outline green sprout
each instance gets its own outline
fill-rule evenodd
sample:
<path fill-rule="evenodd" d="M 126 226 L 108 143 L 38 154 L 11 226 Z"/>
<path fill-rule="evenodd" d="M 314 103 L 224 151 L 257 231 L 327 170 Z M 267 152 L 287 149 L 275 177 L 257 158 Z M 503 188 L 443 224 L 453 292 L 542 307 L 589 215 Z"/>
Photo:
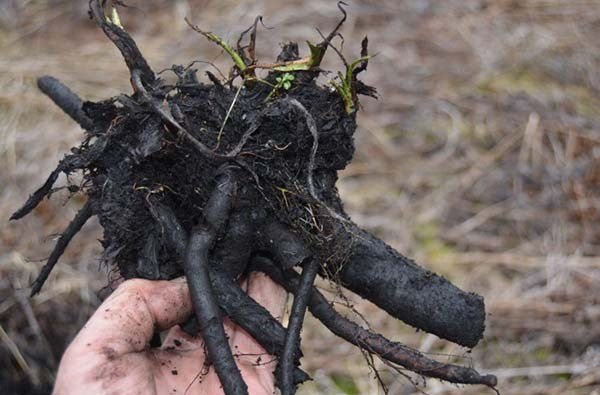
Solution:
<path fill-rule="evenodd" d="M 124 30 L 117 10 L 115 7 L 112 7 L 112 17 L 108 19 L 113 24 Z"/>
<path fill-rule="evenodd" d="M 194 25 L 186 18 L 185 20 L 191 28 L 219 46 L 230 56 L 236 66 L 239 70 L 241 75 L 244 80 L 256 80 L 255 69 L 264 69 L 282 72 L 305 71 L 317 70 L 321 63 L 325 55 L 327 49 L 331 41 L 335 36 L 346 19 L 346 13 L 342 6 L 347 4 L 339 0 L 338 6 L 343 16 L 334 29 L 327 37 L 323 37 L 323 41 L 317 44 L 306 41 L 310 50 L 310 56 L 300 59 L 272 64 L 257 64 L 252 53 L 252 61 L 248 65 L 245 61 L 244 57 L 219 36 L 211 32 L 205 31 Z M 255 33 L 252 34 L 250 47 L 254 53 L 254 45 Z M 260 17 L 255 20 L 254 27 L 254 33 L 257 25 Z M 241 39 L 248 30 L 242 33 Z M 240 49 L 238 40 L 238 51 Z M 289 89 L 290 83 L 287 89 Z"/>
<path fill-rule="evenodd" d="M 197 30 L 209 40 L 215 43 L 221 47 L 232 59 L 234 63 L 237 67 L 242 73 L 246 70 L 247 66 L 242 58 L 233 47 L 232 47 L 225 41 L 217 35 L 211 32 L 207 32 L 199 30 Z"/>
<path fill-rule="evenodd" d="M 340 1 L 337 6 L 344 15 L 331 33 L 326 37 L 321 34 L 323 39 L 318 45 L 307 41 L 310 52 L 309 56 L 299 59 L 269 64 L 259 64 L 254 57 L 254 49 L 255 29 L 251 41 L 252 52 L 251 61 L 247 63 L 239 47 L 239 42 L 247 31 L 243 33 L 238 42 L 238 49 L 236 50 L 220 37 L 212 32 L 204 31 L 194 25 L 187 19 L 185 20 L 191 28 L 222 48 L 231 58 L 243 80 L 250 83 L 255 82 L 264 83 L 271 86 L 272 90 L 266 98 L 265 102 L 270 100 L 279 93 L 291 89 L 295 77 L 293 72 L 306 71 L 320 71 L 319 67 L 325 55 L 327 48 L 331 47 L 340 57 L 346 67 L 345 74 L 338 71 L 336 79 L 329 82 L 340 95 L 344 102 L 347 114 L 353 114 L 357 109 L 356 74 L 366 69 L 366 62 L 372 57 L 367 54 L 367 38 L 363 39 L 361 57 L 353 62 L 348 64 L 339 50 L 331 45 L 331 41 L 337 35 L 340 28 L 346 19 L 346 13 L 342 5 L 347 5 Z M 276 83 L 272 84 L 258 77 L 255 72 L 260 69 L 282 73 L 276 79 Z M 113 18 L 116 23 L 120 23 L 117 16 Z M 257 18 L 253 26 L 256 30 Z"/>
<path fill-rule="evenodd" d="M 371 56 L 366 55 L 359 58 L 346 67 L 346 76 L 339 72 L 338 73 L 339 82 L 333 80 L 330 82 L 340 95 L 344 101 L 347 114 L 352 114 L 356 109 L 356 95 L 353 78 L 354 70 L 364 61 L 370 59 Z"/>
<path fill-rule="evenodd" d="M 214 33 L 206 31 L 201 30 L 198 26 L 193 25 L 186 17 L 185 19 L 186 23 L 195 31 L 199 33 L 222 48 L 231 58 L 236 66 L 242 74 L 247 70 L 247 66 L 240 54 L 224 40 L 220 37 Z"/>
<path fill-rule="evenodd" d="M 271 91 L 265 100 L 265 101 L 269 101 L 272 97 L 274 95 L 279 91 L 283 89 L 285 91 L 289 90 L 292 86 L 292 81 L 294 81 L 295 77 L 292 73 L 284 73 L 276 78 L 276 83 Z"/>
<path fill-rule="evenodd" d="M 292 74 L 290 73 L 286 73 L 281 76 L 277 77 L 276 78 L 276 83 L 277 81 L 276 87 L 281 87 L 285 90 L 289 90 L 291 87 L 292 82 L 295 78 L 296 77 Z"/>

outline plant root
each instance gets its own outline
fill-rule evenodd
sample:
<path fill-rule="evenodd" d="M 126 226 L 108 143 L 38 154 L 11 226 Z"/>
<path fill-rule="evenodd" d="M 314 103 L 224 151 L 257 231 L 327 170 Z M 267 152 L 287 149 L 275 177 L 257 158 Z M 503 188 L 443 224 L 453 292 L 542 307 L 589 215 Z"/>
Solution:
<path fill-rule="evenodd" d="M 186 253 L 185 266 L 185 271 L 196 316 L 200 324 L 201 332 L 205 343 L 208 356 L 216 371 L 224 390 L 227 395 L 243 395 L 248 393 L 246 385 L 236 364 L 224 330 L 223 324 L 210 281 L 208 268 L 209 262 L 209 251 L 215 237 L 214 232 L 204 225 L 195 227 L 190 237 Z"/>
<path fill-rule="evenodd" d="M 345 231 L 350 239 L 348 256 L 341 267 L 334 269 L 335 273 L 334 278 L 339 280 L 342 285 L 360 296 L 369 300 L 395 317 L 412 326 L 467 347 L 474 347 L 482 337 L 485 327 L 485 310 L 483 298 L 478 295 L 462 291 L 444 278 L 419 266 L 413 261 L 405 257 L 379 239 L 352 223 L 344 223 Z"/>
<path fill-rule="evenodd" d="M 35 209 L 44 198 L 51 193 L 52 188 L 62 170 L 60 164 L 56 169 L 51 172 L 44 184 L 31 195 L 30 196 L 21 208 L 20 208 L 11 215 L 10 220 L 17 220 L 25 216 Z"/>
<path fill-rule="evenodd" d="M 41 289 L 58 260 L 62 255 L 71 240 L 79 231 L 87 221 L 93 214 L 92 205 L 91 201 L 88 200 L 85 205 L 81 208 L 62 234 L 59 238 L 51 254 L 46 263 L 43 267 L 40 273 L 32 285 L 31 296 L 36 295 Z"/>
<path fill-rule="evenodd" d="M 90 0 L 90 14 L 121 53 L 129 70 L 134 93 L 96 103 L 84 102 L 54 77 L 42 77 L 38 87 L 87 131 L 83 142 L 62 159 L 46 181 L 10 219 L 18 219 L 31 212 L 44 198 L 51 195 L 59 175 L 82 170 L 83 183 L 69 186 L 70 191 L 83 190 L 89 200 L 61 236 L 31 291 L 36 294 L 72 238 L 94 213 L 104 229 L 105 260 L 117 265 L 123 278 L 170 279 L 184 274 L 188 280 L 196 321 L 205 340 L 209 362 L 213 364 L 226 394 L 247 394 L 247 388 L 236 365 L 220 317 L 224 314 L 255 338 L 267 352 L 278 357 L 277 384 L 285 395 L 294 394 L 297 384 L 309 377 L 298 368 L 300 357 L 300 332 L 307 307 L 335 334 L 397 368 L 401 366 L 423 375 L 459 383 L 495 386 L 495 377 L 480 375 L 472 369 L 438 363 L 409 348 L 363 328 L 339 315 L 313 285 L 317 274 L 351 290 L 410 325 L 461 345 L 473 347 L 483 336 L 485 311 L 482 297 L 462 291 L 443 278 L 422 268 L 350 221 L 336 188 L 337 173 L 352 161 L 359 94 L 375 95 L 375 90 L 358 81 L 357 75 L 368 67 L 367 38 L 361 43 L 361 58 L 349 64 L 332 44 L 347 16 L 342 2 L 337 2 L 343 16 L 332 32 L 315 45 L 309 43 L 310 55 L 300 60 L 296 44 L 287 44 L 274 65 L 259 65 L 255 56 L 257 18 L 250 30 L 250 44 L 233 48 L 212 33 L 199 31 L 231 54 L 238 70 L 225 85 L 209 74 L 212 85 L 199 81 L 193 68 L 174 65 L 171 69 L 178 77 L 176 85 L 165 83 L 155 74 L 128 33 L 122 27 L 115 8 L 111 17 L 105 15 L 105 0 Z M 236 284 L 255 268 L 248 266 L 261 257 L 277 263 L 270 275 L 295 296 L 288 330 Z M 321 62 L 328 46 L 338 53 L 346 66 L 335 89 L 317 83 Z M 294 73 L 294 83 L 271 95 L 280 73 Z M 234 88 L 233 79 L 241 75 L 243 83 Z M 269 71 L 264 78 L 256 76 L 260 69 Z M 304 267 L 300 276 L 293 270 L 293 266 Z"/>
<path fill-rule="evenodd" d="M 247 332 L 271 355 L 280 356 L 284 346 L 286 332 L 282 324 L 278 321 L 263 307 L 246 294 L 231 278 L 228 274 L 211 265 L 209 269 L 209 275 L 214 294 L 221 309 L 234 323 L 242 328 Z M 187 234 L 170 208 L 154 201 L 151 206 L 153 216 L 162 229 L 169 243 L 181 257 L 185 255 Z M 294 383 L 299 384 L 309 380 L 310 376 L 296 367 L 294 371 Z M 186 324 L 191 335 L 196 335 L 198 326 L 196 317 L 191 317 L 194 322 Z"/>
<path fill-rule="evenodd" d="M 335 310 L 330 303 L 316 288 L 312 286 L 308 307 L 312 315 L 324 324 L 335 335 L 368 352 L 373 353 L 390 362 L 427 377 L 435 378 L 458 384 L 479 384 L 494 388 L 497 384 L 497 378 L 492 375 L 481 375 L 474 369 L 451 364 L 446 364 L 435 361 L 415 350 L 400 343 L 391 341 L 381 335 L 365 329 L 344 317 Z M 296 293 L 300 286 L 301 277 L 294 270 L 283 270 L 266 257 L 257 256 L 252 263 L 253 268 L 262 271 L 291 293 Z"/>
<path fill-rule="evenodd" d="M 210 280 L 209 269 L 209 253 L 215 242 L 218 232 L 222 230 L 227 220 L 235 194 L 236 184 L 230 179 L 229 174 L 219 178 L 218 184 L 205 207 L 204 212 L 206 223 L 197 225 L 193 230 L 188 243 L 184 264 L 184 268 L 192 300 L 210 361 L 212 362 L 226 394 L 230 395 L 243 395 L 248 393 L 247 387 L 236 364 L 225 333 L 220 313 Z"/>
<path fill-rule="evenodd" d="M 93 122 L 84 112 L 82 108 L 83 102 L 75 93 L 57 79 L 51 76 L 45 76 L 38 78 L 37 83 L 39 89 L 45 94 L 62 110 L 80 125 L 85 130 L 91 131 L 93 127 Z"/>
<path fill-rule="evenodd" d="M 278 370 L 281 382 L 281 387 L 282 395 L 293 395 L 296 391 L 296 387 L 293 381 L 293 371 L 296 366 L 294 362 L 299 359 L 297 355 L 300 347 L 300 333 L 311 292 L 313 284 L 320 267 L 318 260 L 310 259 L 304 263 L 302 273 L 298 287 L 294 293 L 294 299 L 290 315 L 289 323 L 287 329 L 284 348 L 278 366 Z"/>
<path fill-rule="evenodd" d="M 10 220 L 17 220 L 25 216 L 35 209 L 46 196 L 50 196 L 53 190 L 53 186 L 61 173 L 68 174 L 87 166 L 101 156 L 107 144 L 107 137 L 101 136 L 92 144 L 86 143 L 85 149 L 79 149 L 79 154 L 71 154 L 67 155 L 60 161 L 55 170 L 52 171 L 43 185 L 34 192 L 21 207 L 11 215 Z"/>
<path fill-rule="evenodd" d="M 262 232 L 264 243 L 264 249 L 269 252 L 277 262 L 281 262 L 284 268 L 288 269 L 301 264 L 309 259 L 312 253 L 302 239 L 278 221 L 274 221 L 264 226 Z"/>

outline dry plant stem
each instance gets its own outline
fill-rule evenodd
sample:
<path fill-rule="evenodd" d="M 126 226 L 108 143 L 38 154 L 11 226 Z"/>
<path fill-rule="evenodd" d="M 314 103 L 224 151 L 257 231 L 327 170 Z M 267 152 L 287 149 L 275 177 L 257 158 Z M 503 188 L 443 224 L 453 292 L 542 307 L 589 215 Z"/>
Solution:
<path fill-rule="evenodd" d="M 38 88 L 45 94 L 61 109 L 81 126 L 84 130 L 92 130 L 93 126 L 93 121 L 84 113 L 82 108 L 83 102 L 79 97 L 66 86 L 57 79 L 51 76 L 43 76 L 37 80 Z"/>
<path fill-rule="evenodd" d="M 40 273 L 32 285 L 31 296 L 37 295 L 46 280 L 73 237 L 82 227 L 93 214 L 91 201 L 89 201 L 81 208 L 62 234 L 59 238 L 48 260 L 42 269 Z"/>
<path fill-rule="evenodd" d="M 128 33 L 118 26 L 110 22 L 106 18 L 101 0 L 90 0 L 89 4 L 91 13 L 94 18 L 106 35 L 117 47 L 121 53 L 131 73 L 135 70 L 140 70 L 142 80 L 146 86 L 151 86 L 156 80 L 154 72 L 150 67 L 141 53 L 135 42 Z"/>
<path fill-rule="evenodd" d="M 361 42 L 361 52 L 360 54 L 361 58 L 365 58 L 365 59 L 361 61 L 357 67 L 353 70 L 352 69 L 353 76 L 353 80 L 356 81 L 356 79 L 357 75 L 366 70 L 368 66 L 368 38 L 366 35 Z"/>
<path fill-rule="evenodd" d="M 347 2 L 342 1 L 338 1 L 337 4 L 338 9 L 342 12 L 342 18 L 338 23 L 336 26 L 330 33 L 323 41 L 323 42 L 318 45 L 320 45 L 324 47 L 328 46 L 332 39 L 337 35 L 339 30 L 346 20 L 347 18 L 347 14 L 345 10 L 342 6 L 348 6 Z"/>
<path fill-rule="evenodd" d="M 492 375 L 481 375 L 473 369 L 456 365 L 441 363 L 430 359 L 419 352 L 400 343 L 391 341 L 381 335 L 364 328 L 342 316 L 334 309 L 330 303 L 316 288 L 312 287 L 308 306 L 311 313 L 327 327 L 332 333 L 364 350 L 378 355 L 385 360 L 399 365 L 409 370 L 425 376 L 460 384 L 481 384 L 494 388 L 497 384 L 497 378 Z M 255 268 L 264 272 L 281 285 L 289 292 L 296 293 L 300 285 L 300 276 L 292 270 L 282 270 L 266 257 L 256 257 L 253 262 Z"/>
<path fill-rule="evenodd" d="M 11 353 L 13 357 L 23 372 L 25 372 L 30 379 L 34 385 L 39 385 L 40 379 L 37 372 L 33 369 L 29 365 L 16 344 L 9 335 L 0 324 L 0 340 L 4 345 Z"/>
<path fill-rule="evenodd" d="M 249 64 L 254 64 L 256 61 L 255 53 L 256 37 L 258 22 L 260 21 L 262 25 L 262 16 L 258 15 L 255 19 L 252 25 L 240 34 L 237 43 L 237 51 L 241 54 L 243 54 L 243 48 L 241 42 L 247 33 L 250 32 L 250 37 L 248 46 L 246 47 L 248 52 L 249 59 Z"/>
<path fill-rule="evenodd" d="M 285 340 L 285 343 L 278 367 L 281 379 L 281 387 L 282 395 L 293 395 L 296 391 L 296 386 L 293 380 L 293 373 L 295 366 L 296 356 L 300 348 L 300 332 L 302 327 L 307 306 L 310 296 L 313 284 L 320 267 L 318 260 L 310 259 L 304 264 L 298 288 L 296 289 Z"/>

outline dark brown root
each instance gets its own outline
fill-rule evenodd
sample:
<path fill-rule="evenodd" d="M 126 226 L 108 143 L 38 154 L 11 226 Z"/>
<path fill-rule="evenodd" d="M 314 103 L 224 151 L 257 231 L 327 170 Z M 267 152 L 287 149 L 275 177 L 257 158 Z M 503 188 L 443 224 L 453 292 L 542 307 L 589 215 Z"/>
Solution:
<path fill-rule="evenodd" d="M 234 202 L 238 184 L 233 174 L 236 169 L 232 166 L 221 168 L 218 174 L 216 187 L 203 210 L 203 214 L 206 221 L 212 228 L 215 238 L 221 232 L 225 231 L 225 226 L 230 216 Z"/>
<path fill-rule="evenodd" d="M 221 320 L 222 311 L 255 338 L 269 353 L 279 356 L 278 384 L 285 395 L 295 393 L 295 383 L 307 377 L 298 368 L 300 333 L 307 303 L 333 332 L 361 348 L 422 374 L 455 382 L 493 384 L 492 378 L 430 360 L 421 354 L 359 327 L 337 314 L 312 285 L 318 272 L 359 294 L 408 324 L 463 345 L 474 346 L 482 335 L 485 315 L 482 298 L 459 290 L 443 278 L 424 270 L 349 221 L 335 187 L 337 172 L 349 163 L 354 151 L 355 111 L 348 111 L 348 97 L 315 83 L 322 57 L 347 17 L 340 1 L 338 5 L 344 16 L 332 32 L 317 45 L 310 45 L 309 71 L 295 71 L 296 82 L 272 95 L 279 71 L 272 70 L 262 84 L 245 80 L 236 92 L 213 78 L 214 86 L 198 82 L 193 69 L 172 66 L 178 80 L 174 86 L 158 80 L 131 37 L 122 28 L 115 13 L 111 19 L 104 15 L 105 0 L 90 0 L 90 13 L 121 52 L 130 71 L 134 94 L 98 103 L 85 102 L 83 111 L 79 98 L 54 79 L 41 80 L 40 88 L 48 93 L 76 122 L 82 111 L 94 124 L 81 145 L 64 158 L 42 187 L 12 217 L 19 218 L 31 211 L 44 197 L 50 195 L 59 174 L 83 169 L 83 190 L 90 198 L 105 230 L 103 243 L 107 259 L 117 264 L 124 278 L 168 279 L 185 274 L 188 279 L 192 301 L 208 351 L 209 362 L 213 364 L 227 394 L 246 394 L 247 390 L 226 339 Z M 288 331 L 265 310 L 242 291 L 235 281 L 249 272 L 247 266 L 256 253 L 276 259 L 283 268 L 281 283 L 296 295 Z M 86 221 L 77 226 L 81 211 L 59 240 L 36 285 L 38 290 L 71 238 Z M 352 79 L 352 94 L 370 92 L 355 78 L 368 64 L 366 57 L 350 66 L 343 60 Z M 253 26 L 246 61 L 256 68 L 254 52 L 257 19 Z M 297 58 L 297 46 L 289 44 L 283 61 Z M 301 277 L 289 269 L 295 265 L 305 265 Z M 236 172 L 249 172 L 253 178 L 234 178 Z M 361 56 L 367 56 L 367 39 L 362 42 Z"/>
<path fill-rule="evenodd" d="M 213 365 L 223 387 L 224 391 L 227 395 L 243 395 L 248 393 L 247 387 L 236 364 L 224 330 L 222 319 L 210 280 L 209 269 L 209 255 L 219 232 L 223 230 L 230 213 L 236 190 L 236 184 L 227 173 L 218 178 L 217 185 L 203 211 L 205 223 L 197 225 L 190 236 L 186 251 L 184 263 L 184 271 L 187 279 L 191 297 L 204 341 L 209 359 Z"/>
<path fill-rule="evenodd" d="M 55 183 L 61 173 L 68 174 L 85 167 L 100 157 L 106 147 L 108 139 L 102 136 L 97 138 L 93 144 L 86 143 L 85 151 L 80 148 L 78 153 L 67 155 L 60 161 L 55 170 L 51 172 L 44 184 L 31 195 L 29 197 L 22 207 L 20 208 L 11 215 L 10 220 L 17 220 L 25 216 L 35 209 L 45 197 L 51 194 Z"/>
<path fill-rule="evenodd" d="M 249 333 L 269 355 L 280 356 L 284 347 L 286 330 L 281 323 L 274 318 L 266 309 L 251 298 L 226 274 L 212 267 L 209 272 L 212 288 L 220 308 L 234 323 Z M 195 316 L 185 323 L 184 331 L 193 336 L 199 333 L 200 327 Z M 297 385 L 310 380 L 310 376 L 299 368 L 295 368 L 293 374 L 293 382 Z M 279 379 L 276 384 L 281 389 Z"/>
<path fill-rule="evenodd" d="M 293 395 L 296 391 L 296 386 L 293 381 L 293 372 L 295 367 L 295 361 L 299 360 L 298 355 L 300 347 L 300 333 L 303 323 L 305 314 L 310 297 L 313 284 L 320 267 L 318 261 L 311 259 L 304 263 L 302 273 L 298 287 L 294 293 L 294 299 L 290 315 L 289 323 L 287 329 L 284 347 L 278 366 L 278 371 L 280 378 L 282 395 Z"/>
<path fill-rule="evenodd" d="M 497 378 L 492 375 L 481 375 L 473 369 L 456 365 L 441 363 L 430 359 L 419 352 L 400 343 L 391 341 L 381 335 L 366 329 L 340 315 L 317 289 L 312 287 L 308 306 L 311 313 L 327 327 L 331 332 L 347 341 L 368 352 L 373 353 L 388 361 L 399 365 L 409 370 L 425 376 L 439 379 L 458 384 L 481 384 L 493 388 L 497 385 Z M 253 261 L 253 268 L 263 271 L 275 281 L 280 284 L 289 292 L 297 292 L 299 288 L 301 279 L 299 275 L 292 270 L 282 270 L 270 260 L 264 257 L 256 257 Z"/>
<path fill-rule="evenodd" d="M 342 224 L 351 238 L 348 256 L 345 261 L 333 275 L 343 286 L 374 303 L 395 317 L 415 327 L 466 347 L 474 347 L 482 337 L 485 327 L 485 311 L 483 298 L 476 294 L 464 292 L 444 278 L 421 267 L 411 260 L 403 256 L 379 239 L 351 223 Z"/>
<path fill-rule="evenodd" d="M 62 255 L 71 240 L 93 214 L 92 205 L 90 201 L 89 201 L 81 208 L 62 234 L 59 238 L 50 256 L 35 281 L 32 283 L 31 296 L 36 295 L 41 289 L 58 260 Z"/>
<path fill-rule="evenodd" d="M 288 227 L 277 221 L 274 221 L 263 227 L 261 236 L 263 240 L 264 245 L 263 249 L 267 250 L 277 262 L 281 262 L 284 268 L 288 269 L 298 265 L 307 260 L 312 254 L 310 250 L 298 235 L 290 231 Z"/>
<path fill-rule="evenodd" d="M 224 330 L 223 324 L 210 281 L 208 268 L 210 247 L 214 243 L 215 233 L 203 224 L 194 229 L 190 237 L 187 250 L 184 269 L 188 282 L 191 298 L 194 306 L 197 319 L 201 323 L 200 327 L 209 359 L 213 365 L 226 394 L 244 395 L 248 393 L 246 385 L 236 364 Z"/>
<path fill-rule="evenodd" d="M 218 304 L 226 315 L 235 323 L 247 332 L 271 355 L 280 356 L 283 349 L 285 340 L 285 328 L 266 309 L 251 298 L 228 275 L 212 265 L 209 269 L 210 282 Z M 186 232 L 180 224 L 172 210 L 155 201 L 151 206 L 152 214 L 166 236 L 167 241 L 180 256 L 184 256 L 185 252 L 187 236 Z M 308 375 L 297 367 L 294 371 L 294 383 L 299 384 L 310 379 Z M 193 322 L 186 325 L 190 334 L 196 334 L 198 326 L 195 316 Z"/>
<path fill-rule="evenodd" d="M 16 211 L 11 215 L 10 220 L 17 220 L 25 216 L 31 212 L 34 208 L 38 206 L 41 201 L 51 192 L 53 186 L 61 172 L 60 165 L 58 168 L 51 172 L 44 184 L 29 197 L 23 206 Z"/>
<path fill-rule="evenodd" d="M 60 108 L 75 121 L 85 130 L 92 130 L 93 126 L 93 122 L 84 112 L 82 108 L 83 102 L 79 97 L 66 86 L 57 79 L 51 76 L 45 76 L 38 78 L 37 83 L 39 89 L 45 94 Z"/>

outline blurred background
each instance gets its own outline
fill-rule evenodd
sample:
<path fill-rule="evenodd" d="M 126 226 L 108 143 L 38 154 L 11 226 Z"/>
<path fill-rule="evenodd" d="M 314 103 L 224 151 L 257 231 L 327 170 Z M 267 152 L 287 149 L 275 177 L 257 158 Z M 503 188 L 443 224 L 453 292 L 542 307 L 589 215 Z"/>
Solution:
<path fill-rule="evenodd" d="M 369 0 L 349 3 L 349 18 L 342 30 L 345 54 L 351 59 L 358 57 L 362 36 L 368 35 L 373 58 L 363 79 L 379 90 L 379 101 L 363 97 L 356 140 L 357 150 L 354 162 L 341 174 L 339 188 L 349 214 L 358 224 L 380 236 L 392 246 L 468 290 L 485 295 L 488 317 L 485 339 L 472 351 L 414 330 L 352 295 L 348 295 L 373 329 L 421 350 L 437 360 L 467 365 L 498 376 L 501 394 L 600 394 L 600 0 Z M 4 394 L 48 394 L 61 353 L 107 292 L 110 270 L 99 264 L 101 230 L 97 222 L 88 223 L 72 242 L 41 294 L 30 300 L 28 289 L 61 232 L 84 200 L 60 190 L 25 219 L 9 224 L 8 217 L 45 178 L 68 149 L 82 139 L 82 131 L 36 89 L 36 77 L 53 74 L 86 99 L 97 100 L 130 91 L 127 69 L 115 48 L 87 16 L 87 1 L 57 0 L 0 0 L 0 327 L 0 391 Z M 198 60 L 211 61 L 225 72 L 230 68 L 229 58 L 184 24 L 186 15 L 195 23 L 228 39 L 231 44 L 258 14 L 272 30 L 259 29 L 257 46 L 260 61 L 275 60 L 281 42 L 298 41 L 306 54 L 305 40 L 320 41 L 315 28 L 328 32 L 341 17 L 334 1 L 216 0 L 131 1 L 120 12 L 123 25 L 132 34 L 154 70 Z M 309 316 L 303 333 L 304 365 L 315 380 L 301 387 L 300 394 L 384 394 L 362 352 L 336 338 Z M 484 387 L 463 387 L 403 374 L 374 360 L 389 394 L 493 394 Z M 323 67 L 337 71 L 341 64 L 331 52 Z M 198 64 L 199 76 L 204 79 L 204 64 Z M 363 323 L 353 311 L 342 311 Z"/>

